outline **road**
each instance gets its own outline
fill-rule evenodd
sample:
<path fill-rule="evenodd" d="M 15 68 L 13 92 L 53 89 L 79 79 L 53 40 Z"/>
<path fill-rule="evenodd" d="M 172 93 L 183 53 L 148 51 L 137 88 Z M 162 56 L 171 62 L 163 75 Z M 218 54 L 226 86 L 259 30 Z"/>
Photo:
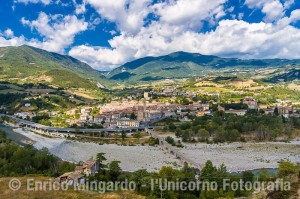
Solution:
<path fill-rule="evenodd" d="M 119 132 L 123 131 L 127 132 L 138 131 L 143 131 L 147 128 L 148 129 L 154 129 L 163 128 L 159 126 L 142 126 L 138 127 L 120 128 L 113 128 L 93 129 L 85 129 L 65 128 L 59 128 L 47 126 L 36 123 L 26 120 L 21 119 L 14 116 L 4 114 L 0 114 L 0 116 L 8 117 L 16 120 L 21 124 L 25 125 L 27 127 L 34 128 L 38 130 L 41 130 L 49 132 L 74 133 L 89 133 L 114 132 Z"/>

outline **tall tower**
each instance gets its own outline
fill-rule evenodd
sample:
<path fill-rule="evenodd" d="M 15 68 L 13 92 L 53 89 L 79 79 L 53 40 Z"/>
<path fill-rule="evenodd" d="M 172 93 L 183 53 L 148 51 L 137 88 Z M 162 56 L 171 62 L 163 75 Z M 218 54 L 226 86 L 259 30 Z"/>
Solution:
<path fill-rule="evenodd" d="M 146 119 L 146 107 L 147 109 L 146 104 L 146 98 L 144 98 L 143 103 L 143 118 Z"/>

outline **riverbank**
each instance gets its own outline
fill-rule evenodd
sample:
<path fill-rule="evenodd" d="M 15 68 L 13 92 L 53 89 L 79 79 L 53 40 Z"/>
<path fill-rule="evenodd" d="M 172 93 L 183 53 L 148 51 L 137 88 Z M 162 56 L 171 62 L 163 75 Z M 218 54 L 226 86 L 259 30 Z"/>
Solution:
<path fill-rule="evenodd" d="M 67 140 L 63 138 L 47 138 L 29 131 L 24 130 L 20 128 L 14 129 L 15 132 L 27 137 L 35 142 L 33 146 L 38 149 L 45 147 L 53 154 L 64 160 L 76 163 L 80 161 L 84 161 L 92 157 L 96 157 L 97 153 L 105 153 L 105 158 L 106 156 L 108 162 L 110 161 L 117 160 L 121 162 L 120 165 L 123 171 L 135 171 L 141 169 L 146 169 L 149 171 L 157 171 L 163 166 L 170 166 L 175 167 L 180 164 L 179 160 L 178 160 L 170 154 L 161 150 L 159 147 L 143 146 L 139 145 L 135 146 L 124 146 L 113 144 L 106 144 L 100 145 L 95 143 L 74 141 Z"/>
<path fill-rule="evenodd" d="M 48 138 L 20 128 L 14 128 L 15 135 L 20 135 L 30 140 L 37 149 L 45 147 L 53 154 L 64 160 L 76 163 L 80 161 L 84 161 L 100 152 L 105 153 L 108 161 L 117 160 L 121 161 L 120 167 L 126 171 L 135 171 L 139 169 L 146 169 L 149 171 L 157 171 L 163 166 L 179 167 L 180 163 L 174 156 L 169 153 L 164 151 L 159 147 L 143 146 L 139 145 L 135 146 L 124 146 L 113 144 L 105 144 L 101 145 L 96 143 L 75 141 L 67 140 L 63 138 Z M 293 162 L 300 162 L 300 141 L 295 140 L 288 143 L 282 142 L 247 143 L 235 143 L 213 144 L 198 143 L 196 144 L 184 144 L 185 148 L 178 148 L 179 151 L 187 157 L 195 161 L 203 166 L 207 160 L 211 160 L 216 165 L 225 164 L 230 172 L 235 172 L 247 170 L 251 170 L 265 168 L 277 168 L 279 160 L 289 160 Z"/>

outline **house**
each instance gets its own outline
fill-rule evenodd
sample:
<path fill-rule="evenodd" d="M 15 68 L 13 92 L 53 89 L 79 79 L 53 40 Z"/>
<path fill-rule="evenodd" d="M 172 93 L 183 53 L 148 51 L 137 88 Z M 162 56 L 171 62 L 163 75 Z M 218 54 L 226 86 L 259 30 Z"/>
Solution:
<path fill-rule="evenodd" d="M 14 116 L 15 116 L 22 119 L 32 118 L 33 117 L 37 115 L 33 112 L 17 112 L 19 113 L 15 113 Z"/>
<path fill-rule="evenodd" d="M 287 114 L 295 112 L 294 111 L 294 110 L 293 106 L 278 106 L 278 110 L 280 114 Z"/>
<path fill-rule="evenodd" d="M 140 122 L 137 120 L 132 120 L 128 118 L 122 118 L 118 120 L 117 121 L 117 127 L 121 128 L 124 127 L 122 128 L 126 127 L 124 128 L 131 127 L 138 127 L 140 126 Z"/>
<path fill-rule="evenodd" d="M 68 172 L 58 177 L 59 184 L 60 183 L 64 183 L 71 186 L 76 186 L 81 185 L 85 183 L 84 175 L 80 173 L 76 172 Z"/>
<path fill-rule="evenodd" d="M 209 111 L 209 104 L 201 104 L 201 107 L 202 111 Z"/>
<path fill-rule="evenodd" d="M 50 118 L 51 117 L 52 117 L 59 114 L 59 111 L 53 111 L 48 113 Z"/>
<path fill-rule="evenodd" d="M 75 167 L 75 171 L 74 173 L 82 174 L 86 176 L 95 175 L 97 172 L 98 174 L 99 167 L 99 163 L 98 163 L 95 161 L 91 159 L 84 162 L 82 166 L 77 166 Z"/>
<path fill-rule="evenodd" d="M 149 93 L 148 92 L 144 92 L 144 97 L 147 101 L 149 98 Z"/>
<path fill-rule="evenodd" d="M 274 112 L 274 108 L 266 108 L 268 109 L 264 109 L 264 113 L 267 115 L 271 114 L 271 116 Z"/>
<path fill-rule="evenodd" d="M 86 114 L 90 115 L 90 114 L 92 110 L 92 108 L 90 107 L 85 107 L 87 108 L 82 108 L 81 110 L 81 114 Z"/>
<path fill-rule="evenodd" d="M 239 110 L 229 109 L 231 110 L 226 110 L 225 113 L 230 114 L 235 114 L 239 116 L 244 116 L 246 114 L 247 110 Z"/>
<path fill-rule="evenodd" d="M 25 103 L 25 105 L 23 106 L 27 107 L 31 107 L 31 103 Z"/>
<path fill-rule="evenodd" d="M 105 117 L 100 115 L 96 115 L 95 117 L 94 115 L 94 121 L 95 123 L 99 123 L 99 124 L 103 122 L 104 120 L 105 122 Z"/>
<path fill-rule="evenodd" d="M 78 109 L 73 109 L 68 111 L 65 113 L 68 115 L 74 115 L 78 113 Z"/>
<path fill-rule="evenodd" d="M 218 106 L 218 111 L 225 111 L 225 108 L 219 105 Z"/>
<path fill-rule="evenodd" d="M 97 161 L 91 160 L 87 160 L 83 165 L 83 171 L 84 175 L 88 176 L 93 175 L 97 173 L 98 173 L 99 167 L 99 163 L 95 162 Z"/>
<path fill-rule="evenodd" d="M 162 117 L 162 112 L 161 111 L 151 110 L 146 113 L 147 116 L 145 116 L 151 120 L 157 119 Z"/>
<path fill-rule="evenodd" d="M 84 114 L 80 115 L 80 120 L 83 121 L 87 121 L 89 119 L 89 115 L 87 114 Z"/>
<path fill-rule="evenodd" d="M 76 166 L 75 168 L 75 172 L 78 173 L 83 173 L 83 166 Z"/>
<path fill-rule="evenodd" d="M 197 117 L 201 117 L 205 115 L 207 115 L 211 113 L 210 111 L 197 111 L 196 114 Z"/>
<path fill-rule="evenodd" d="M 243 100 L 243 104 L 246 104 L 248 107 L 248 109 L 257 109 L 258 108 L 258 104 L 257 104 L 256 100 L 251 97 L 248 96 L 244 98 L 246 99 Z"/>
<path fill-rule="evenodd" d="M 164 114 L 165 117 L 176 117 L 176 113 L 171 111 L 165 111 Z"/>
<path fill-rule="evenodd" d="M 181 119 L 178 119 L 182 122 L 188 122 L 193 121 L 186 116 Z"/>

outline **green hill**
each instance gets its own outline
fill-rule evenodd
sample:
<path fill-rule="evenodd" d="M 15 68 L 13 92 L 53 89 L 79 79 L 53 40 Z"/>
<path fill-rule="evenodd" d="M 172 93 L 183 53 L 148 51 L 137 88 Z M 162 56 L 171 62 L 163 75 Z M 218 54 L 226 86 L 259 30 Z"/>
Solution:
<path fill-rule="evenodd" d="M 163 56 L 157 57 L 147 57 L 143 58 L 127 63 L 122 66 L 115 69 L 106 75 L 109 79 L 114 80 L 126 81 L 130 82 L 143 81 L 149 81 L 165 79 L 182 78 L 189 78 L 189 77 L 202 75 L 211 72 L 221 71 L 229 68 L 236 69 L 244 69 L 272 67 L 276 66 L 280 67 L 288 65 L 300 65 L 300 60 L 273 59 L 257 60 L 253 59 L 249 60 L 245 60 L 233 58 L 222 58 L 215 56 L 197 54 L 197 53 L 176 52 L 171 54 Z"/>
<path fill-rule="evenodd" d="M 95 70 L 88 65 L 72 57 L 50 52 L 29 46 L 24 45 L 19 47 L 6 47 L 0 48 L 0 79 L 2 80 L 21 83 L 31 83 L 42 82 L 61 87 L 88 88 L 96 88 L 97 83 L 104 84 L 108 82 L 108 81 L 99 71 Z"/>
<path fill-rule="evenodd" d="M 266 82 L 276 83 L 281 82 L 285 82 L 296 81 L 294 80 L 299 81 L 300 79 L 300 69 L 290 69 L 292 70 L 282 73 L 284 74 L 279 74 L 272 77 L 268 79 L 263 80 Z"/>

